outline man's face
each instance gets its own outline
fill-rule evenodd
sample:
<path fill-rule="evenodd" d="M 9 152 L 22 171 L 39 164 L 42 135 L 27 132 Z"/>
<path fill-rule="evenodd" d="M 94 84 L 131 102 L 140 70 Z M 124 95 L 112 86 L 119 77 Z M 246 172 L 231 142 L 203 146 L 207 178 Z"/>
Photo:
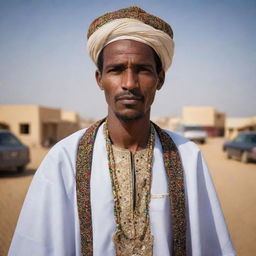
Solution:
<path fill-rule="evenodd" d="M 150 108 L 154 100 L 155 92 L 160 89 L 164 81 L 164 71 L 162 71 L 158 74 L 156 70 L 156 63 L 153 50 L 148 45 L 138 42 L 130 40 L 119 40 L 108 45 L 104 48 L 103 55 L 103 67 L 102 72 L 98 71 L 96 73 L 96 78 L 99 86 L 104 91 L 109 110 L 109 114 L 114 114 L 119 118 L 123 120 L 136 120 L 150 114 Z"/>

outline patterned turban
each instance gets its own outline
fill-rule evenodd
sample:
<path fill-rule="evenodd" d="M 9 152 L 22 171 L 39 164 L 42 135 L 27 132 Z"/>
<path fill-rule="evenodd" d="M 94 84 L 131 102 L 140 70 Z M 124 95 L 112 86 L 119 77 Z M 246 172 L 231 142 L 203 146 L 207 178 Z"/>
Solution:
<path fill-rule="evenodd" d="M 97 65 L 98 56 L 104 47 L 114 41 L 126 39 L 134 40 L 149 45 L 158 55 L 162 63 L 163 68 L 166 72 L 172 63 L 172 61 L 174 50 L 173 31 L 169 24 L 159 18 L 147 13 L 139 7 L 134 6 L 109 13 L 107 13 L 94 20 L 90 25 L 87 36 L 88 39 L 87 46 L 88 51 L 93 61 Z"/>

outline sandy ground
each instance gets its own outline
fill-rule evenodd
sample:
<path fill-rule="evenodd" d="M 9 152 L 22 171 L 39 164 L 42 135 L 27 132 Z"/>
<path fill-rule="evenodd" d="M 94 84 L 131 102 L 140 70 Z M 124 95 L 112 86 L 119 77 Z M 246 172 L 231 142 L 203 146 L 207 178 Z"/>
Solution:
<path fill-rule="evenodd" d="M 227 160 L 221 149 L 224 140 L 219 138 L 209 140 L 205 145 L 200 146 L 207 161 L 220 199 L 233 242 L 237 250 L 239 256 L 252 256 L 256 255 L 256 188 L 255 184 L 256 178 L 256 163 L 243 164 L 235 160 Z M 18 217 L 24 198 L 35 171 L 29 169 L 23 174 L 17 174 L 14 172 L 0 172 L 0 256 L 5 256 L 8 250 Z"/>

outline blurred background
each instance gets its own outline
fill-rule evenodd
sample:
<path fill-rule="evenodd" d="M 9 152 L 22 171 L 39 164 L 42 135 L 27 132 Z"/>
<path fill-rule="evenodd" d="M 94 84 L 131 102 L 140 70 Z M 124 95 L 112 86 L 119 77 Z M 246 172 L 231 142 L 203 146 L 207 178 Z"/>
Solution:
<path fill-rule="evenodd" d="M 133 5 L 137 5 L 149 12 L 166 20 L 174 29 L 175 54 L 172 65 L 166 76 L 165 86 L 157 93 L 152 109 L 152 119 L 162 127 L 177 132 L 198 143 L 208 163 L 223 209 L 235 248 L 240 256 L 249 256 L 256 255 L 256 222 L 254 217 L 256 213 L 256 162 L 256 102 L 255 98 L 256 82 L 256 0 L 160 0 L 133 0 L 128 1 L 118 0 L 105 1 L 67 0 L 0 0 L 0 183 L 0 256 L 6 255 L 24 198 L 34 173 L 46 153 L 57 141 L 105 116 L 108 110 L 102 91 L 98 89 L 94 76 L 96 67 L 90 59 L 86 49 L 86 35 L 88 27 L 93 20 L 104 13 Z"/>

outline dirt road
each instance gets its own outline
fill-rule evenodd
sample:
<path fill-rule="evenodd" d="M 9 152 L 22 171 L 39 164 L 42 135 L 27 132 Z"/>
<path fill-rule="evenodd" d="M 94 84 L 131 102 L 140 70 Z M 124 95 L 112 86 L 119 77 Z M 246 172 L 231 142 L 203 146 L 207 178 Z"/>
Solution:
<path fill-rule="evenodd" d="M 17 174 L 14 172 L 1 172 L 0 175 L 0 256 L 4 256 L 8 254 L 7 253 L 11 240 L 16 224 L 20 210 L 26 194 L 29 185 L 35 172 L 35 171 L 31 170 L 27 170 L 22 174 Z"/>
<path fill-rule="evenodd" d="M 223 140 L 218 138 L 209 140 L 205 145 L 200 146 L 207 161 L 216 187 L 231 234 L 232 239 L 237 250 L 239 256 L 252 256 L 256 255 L 256 193 L 256 163 L 243 164 L 234 160 L 227 160 L 221 149 Z M 27 170 L 24 174 L 20 175 L 13 173 L 0 173 L 0 256 L 6 256 L 10 242 L 25 195 L 34 173 L 34 170 Z"/>

